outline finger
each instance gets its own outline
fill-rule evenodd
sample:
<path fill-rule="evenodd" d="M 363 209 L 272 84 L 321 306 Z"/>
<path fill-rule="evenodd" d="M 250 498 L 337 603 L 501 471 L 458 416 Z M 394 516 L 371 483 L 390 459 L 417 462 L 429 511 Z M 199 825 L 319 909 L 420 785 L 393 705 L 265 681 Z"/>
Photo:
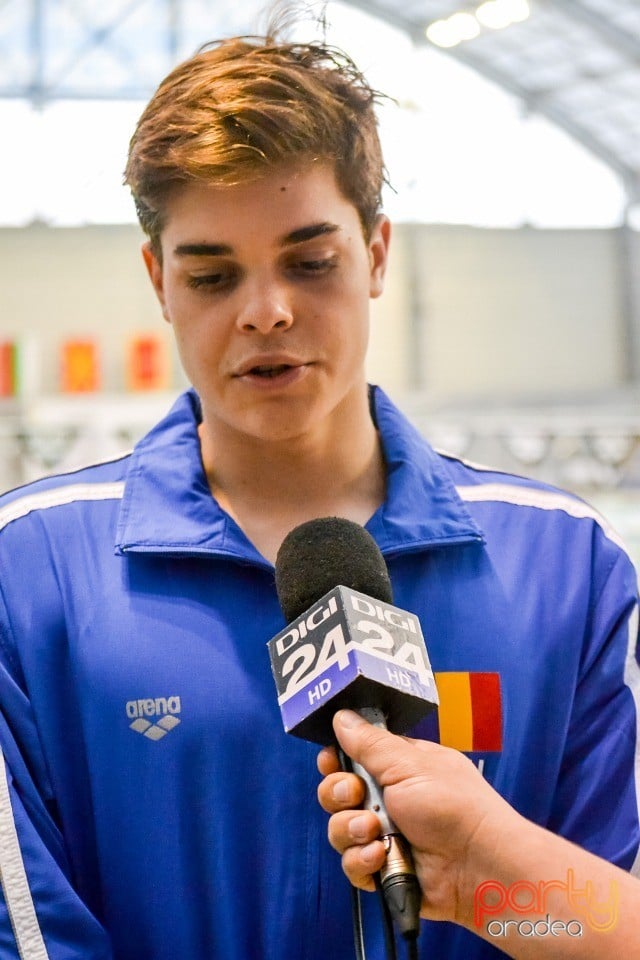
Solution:
<path fill-rule="evenodd" d="M 365 788 L 362 780 L 355 774 L 340 772 L 330 774 L 319 784 L 317 793 L 319 802 L 325 811 L 332 813 L 343 810 L 356 808 L 360 806 L 364 800 Z"/>
<path fill-rule="evenodd" d="M 369 811 L 353 810 L 337 812 L 330 818 L 328 826 L 328 838 L 331 845 L 338 852 L 342 854 L 350 847 L 355 845 L 364 846 L 380 836 L 380 823 L 376 815 Z"/>
<path fill-rule="evenodd" d="M 379 871 L 385 862 L 385 851 L 384 846 L 380 840 L 375 840 L 364 846 L 353 846 L 346 849 L 342 857 L 342 864 L 343 870 L 353 886 L 371 892 L 375 890 L 373 875 Z"/>
<path fill-rule="evenodd" d="M 403 737 L 399 737 L 369 723 L 358 714 L 350 710 L 340 710 L 335 715 L 333 724 L 339 743 L 351 759 L 365 767 L 369 772 L 383 787 L 417 775 L 424 774 L 428 750 L 438 745 L 424 743 L 420 751 L 416 750 L 416 743 Z"/>
<path fill-rule="evenodd" d="M 325 776 L 340 769 L 340 764 L 335 747 L 324 747 L 317 756 L 317 766 L 320 773 Z"/>

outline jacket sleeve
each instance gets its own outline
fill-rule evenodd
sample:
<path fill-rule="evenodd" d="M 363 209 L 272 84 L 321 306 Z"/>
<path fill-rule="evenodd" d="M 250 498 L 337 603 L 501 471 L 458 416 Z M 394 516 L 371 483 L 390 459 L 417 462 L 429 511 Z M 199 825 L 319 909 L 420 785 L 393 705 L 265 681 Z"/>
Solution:
<path fill-rule="evenodd" d="M 638 799 L 639 774 L 638 747 L 638 722 L 640 699 L 640 670 L 638 664 L 638 605 L 637 576 L 629 557 L 608 541 L 595 563 L 592 577 L 593 591 L 589 622 L 584 640 L 582 661 L 573 703 L 565 753 L 559 779 L 550 829 L 626 869 L 637 869 L 640 838 Z"/>
<path fill-rule="evenodd" d="M 108 936 L 88 908 L 74 886 L 63 835 L 56 821 L 56 806 L 39 740 L 33 711 L 13 653 L 8 642 L 8 627 L 5 608 L 0 596 L 0 957 L 9 960 L 113 960 Z"/>

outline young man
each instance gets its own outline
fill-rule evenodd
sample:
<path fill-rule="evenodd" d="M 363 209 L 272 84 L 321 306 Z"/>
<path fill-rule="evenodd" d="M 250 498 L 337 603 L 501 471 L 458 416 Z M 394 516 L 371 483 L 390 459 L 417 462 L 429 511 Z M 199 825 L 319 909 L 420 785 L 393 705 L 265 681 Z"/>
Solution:
<path fill-rule="evenodd" d="M 452 920 L 497 945 L 517 960 L 609 960 L 614 956 L 640 956 L 640 933 L 637 922 L 640 899 L 640 880 L 521 817 L 486 782 L 471 763 L 458 752 L 433 743 L 398 738 L 371 725 L 351 711 L 343 710 L 333 718 L 339 745 L 384 787 L 385 804 L 398 828 L 410 840 L 423 895 L 422 914 L 429 919 Z M 326 775 L 318 790 L 320 802 L 333 815 L 329 822 L 329 840 L 342 856 L 344 870 L 355 886 L 373 890 L 372 874 L 381 868 L 386 853 L 379 837 L 380 824 L 374 813 L 357 808 L 363 803 L 364 785 L 354 774 L 339 772 L 335 749 L 325 749 L 318 757 L 319 770 Z"/>
<path fill-rule="evenodd" d="M 273 558 L 285 534 L 302 520 L 336 514 L 366 524 L 388 560 L 397 604 L 421 616 L 436 671 L 498 678 L 504 712 L 502 749 L 479 755 L 487 779 L 524 814 L 628 867 L 639 849 L 638 814 L 633 773 L 636 709 L 627 678 L 637 676 L 628 622 L 637 599 L 633 568 L 610 531 L 584 503 L 521 479 L 484 472 L 434 453 L 380 390 L 367 388 L 364 371 L 369 299 L 382 293 L 390 226 L 379 210 L 383 170 L 374 114 L 375 96 L 347 58 L 320 47 L 267 40 L 226 40 L 197 55 L 166 78 L 144 112 L 132 141 L 127 174 L 145 232 L 144 261 L 193 386 L 129 456 L 14 491 L 0 503 L 2 744 L 7 778 L 0 783 L 0 871 L 4 900 L 0 939 L 2 958 L 198 960 L 348 960 L 353 954 L 348 886 L 325 839 L 326 821 L 314 802 L 316 748 L 283 734 L 265 642 L 284 626 L 274 587 Z M 492 949 L 464 931 L 432 924 L 421 936 L 423 956 L 486 958 Z M 382 960 L 377 904 L 367 904 L 370 959 Z"/>

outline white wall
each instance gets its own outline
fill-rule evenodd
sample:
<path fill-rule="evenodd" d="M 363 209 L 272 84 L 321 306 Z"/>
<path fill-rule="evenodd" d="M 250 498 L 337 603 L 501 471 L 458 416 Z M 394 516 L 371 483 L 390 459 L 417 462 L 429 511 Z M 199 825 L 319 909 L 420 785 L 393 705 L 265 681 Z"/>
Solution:
<path fill-rule="evenodd" d="M 609 230 L 508 230 L 445 226 L 415 227 L 422 301 L 425 307 L 422 363 L 426 388 L 439 399 L 483 396 L 505 398 L 548 393 L 558 395 L 602 389 L 617 385 L 623 375 L 623 328 L 616 232 Z"/>

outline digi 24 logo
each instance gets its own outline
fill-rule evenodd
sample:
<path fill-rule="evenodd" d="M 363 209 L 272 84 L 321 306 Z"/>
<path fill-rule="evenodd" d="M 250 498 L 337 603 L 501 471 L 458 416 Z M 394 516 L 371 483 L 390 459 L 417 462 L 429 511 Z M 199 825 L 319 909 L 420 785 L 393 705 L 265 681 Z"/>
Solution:
<path fill-rule="evenodd" d="M 415 616 L 385 603 L 375 601 L 364 595 L 344 587 L 337 587 L 323 598 L 314 608 L 293 622 L 287 629 L 270 641 L 274 673 L 280 702 L 287 700 L 335 665 L 341 671 L 350 665 L 350 654 L 357 651 L 370 655 L 384 662 L 394 670 L 407 670 L 428 687 L 434 682 L 418 620 Z"/>

